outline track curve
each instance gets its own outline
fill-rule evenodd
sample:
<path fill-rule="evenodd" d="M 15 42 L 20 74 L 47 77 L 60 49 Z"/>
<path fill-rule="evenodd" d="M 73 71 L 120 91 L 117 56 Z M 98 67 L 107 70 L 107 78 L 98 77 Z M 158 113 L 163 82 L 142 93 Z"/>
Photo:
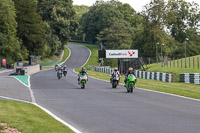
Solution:
<path fill-rule="evenodd" d="M 34 75 L 31 78 L 32 89 L 37 103 L 55 114 L 84 133 L 160 133 L 199 133 L 200 129 L 200 102 L 167 95 L 136 89 L 133 94 L 127 94 L 122 86 L 118 86 L 118 89 L 112 89 L 110 83 L 90 78 L 85 90 L 81 89 L 77 82 L 77 75 L 73 71 L 74 68 L 81 67 L 87 60 L 90 54 L 87 48 L 76 45 L 68 45 L 68 47 L 71 51 L 71 55 L 65 63 L 69 69 L 67 77 L 58 80 L 56 76 L 56 72 L 53 70 L 44 71 Z"/>

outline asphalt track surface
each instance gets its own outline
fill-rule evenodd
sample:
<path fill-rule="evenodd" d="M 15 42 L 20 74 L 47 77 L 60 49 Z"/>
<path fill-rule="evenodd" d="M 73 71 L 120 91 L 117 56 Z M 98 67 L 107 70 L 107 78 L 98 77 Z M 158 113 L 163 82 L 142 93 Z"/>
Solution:
<path fill-rule="evenodd" d="M 152 92 L 139 89 L 135 89 L 133 94 L 126 93 L 126 91 L 124 87 L 120 85 L 117 89 L 112 89 L 110 83 L 90 78 L 85 90 L 80 88 L 80 87 L 77 83 L 77 74 L 73 72 L 73 69 L 82 66 L 86 61 L 89 56 L 89 52 L 88 49 L 77 45 L 68 45 L 68 47 L 71 51 L 71 56 L 65 63 L 69 69 L 67 76 L 58 80 L 56 76 L 56 72 L 53 70 L 44 71 L 31 76 L 31 88 L 34 94 L 37 103 L 50 111 L 71 125 L 75 127 L 84 133 L 200 133 L 200 102 L 174 96 Z M 16 95 L 2 91 L 5 95 L 12 96 L 26 100 L 30 100 L 30 97 L 26 89 L 19 85 L 24 94 L 17 93 Z M 2 75 L 0 81 L 8 82 Z M 3 87 L 6 92 L 7 88 L 13 88 L 13 86 L 6 87 L 9 85 Z M 16 87 L 19 83 L 18 81 L 14 81 Z M 27 95 L 26 98 L 22 98 L 22 95 Z"/>
<path fill-rule="evenodd" d="M 14 72 L 14 70 L 10 69 L 12 70 L 0 70 L 0 96 L 1 96 L 17 99 L 26 101 L 31 102 L 30 92 L 29 91 L 26 86 L 23 85 L 18 81 L 12 77 L 8 76 L 11 75 L 9 74 Z M 0 100 L 4 100 L 5 99 L 0 97 Z"/>

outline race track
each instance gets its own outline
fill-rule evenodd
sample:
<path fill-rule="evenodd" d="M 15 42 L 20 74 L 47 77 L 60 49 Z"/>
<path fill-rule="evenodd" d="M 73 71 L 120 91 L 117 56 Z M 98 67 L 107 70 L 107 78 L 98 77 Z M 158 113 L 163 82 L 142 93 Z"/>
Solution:
<path fill-rule="evenodd" d="M 77 45 L 67 45 L 71 51 L 71 55 L 65 63 L 67 65 L 68 71 L 67 77 L 64 77 L 59 80 L 57 79 L 55 70 L 49 70 L 41 72 L 31 76 L 31 88 L 34 94 L 36 101 L 36 103 L 46 108 L 59 117 L 84 133 L 200 133 L 200 102 L 183 98 L 147 91 L 139 89 L 135 89 L 133 94 L 126 93 L 126 91 L 124 87 L 120 85 L 117 89 L 112 89 L 110 83 L 90 78 L 85 90 L 80 88 L 80 87 L 77 83 L 77 74 L 73 72 L 73 69 L 80 67 L 86 62 L 90 54 L 89 50 L 87 48 Z"/>

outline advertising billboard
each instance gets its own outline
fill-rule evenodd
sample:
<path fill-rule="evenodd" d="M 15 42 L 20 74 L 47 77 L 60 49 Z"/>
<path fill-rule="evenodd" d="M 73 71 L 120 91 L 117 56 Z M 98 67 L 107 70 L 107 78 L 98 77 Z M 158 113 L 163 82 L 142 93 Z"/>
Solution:
<path fill-rule="evenodd" d="M 106 58 L 138 58 L 138 50 L 106 50 Z"/>

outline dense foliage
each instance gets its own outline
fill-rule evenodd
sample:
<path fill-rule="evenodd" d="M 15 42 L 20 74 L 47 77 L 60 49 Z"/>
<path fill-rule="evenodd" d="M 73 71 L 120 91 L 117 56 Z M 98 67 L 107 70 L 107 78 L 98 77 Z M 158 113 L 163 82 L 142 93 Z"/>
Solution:
<path fill-rule="evenodd" d="M 17 28 L 16 16 L 14 4 L 12 0 L 0 0 L 1 1 L 0 4 L 0 56 L 6 58 L 4 57 L 16 59 L 22 57 L 21 50 L 21 44 L 19 40 L 16 36 Z"/>
<path fill-rule="evenodd" d="M 23 58 L 28 58 L 29 55 L 40 55 L 43 57 L 47 57 L 52 55 L 59 54 L 65 44 L 71 39 L 86 41 L 103 43 L 107 49 L 139 49 L 139 56 L 146 57 L 155 57 L 161 55 L 161 45 L 163 55 L 173 57 L 184 57 L 185 44 L 187 44 L 187 56 L 197 55 L 200 51 L 200 10 L 199 5 L 193 2 L 191 3 L 184 0 L 168 0 L 167 2 L 162 0 L 151 0 L 150 4 L 144 5 L 143 12 L 137 12 L 128 4 L 123 4 L 116 0 L 105 1 L 101 0 L 97 0 L 95 4 L 91 7 L 83 6 L 72 6 L 73 0 L 0 0 L 0 57 L 9 58 L 13 60 Z"/>
<path fill-rule="evenodd" d="M 200 46 L 199 42 L 200 38 L 200 10 L 199 5 L 193 2 L 191 3 L 187 2 L 184 0 L 170 0 L 166 2 L 162 0 L 152 0 L 149 4 L 145 5 L 143 11 L 138 13 L 128 4 L 123 4 L 116 0 L 106 1 L 101 0 L 97 0 L 93 6 L 89 7 L 88 11 L 83 14 L 79 22 L 79 26 L 78 35 L 85 35 L 85 41 L 91 41 L 95 42 L 97 41 L 103 43 L 107 49 L 125 49 L 132 48 L 139 49 L 139 55 L 145 57 L 153 57 L 160 56 L 161 52 L 161 45 L 162 47 L 162 52 L 164 56 L 177 57 L 184 57 L 185 42 L 187 45 L 187 56 L 197 55 L 200 51 Z"/>
<path fill-rule="evenodd" d="M 12 59 L 13 61 L 17 59 L 23 59 L 21 58 L 27 59 L 31 55 L 38 55 L 43 57 L 47 57 L 55 54 L 59 54 L 62 49 L 66 43 L 70 40 L 71 36 L 74 36 L 76 30 L 78 26 L 77 20 L 75 17 L 75 12 L 72 5 L 72 0 L 28 0 L 0 0 L 0 52 L 0 57 Z"/>

